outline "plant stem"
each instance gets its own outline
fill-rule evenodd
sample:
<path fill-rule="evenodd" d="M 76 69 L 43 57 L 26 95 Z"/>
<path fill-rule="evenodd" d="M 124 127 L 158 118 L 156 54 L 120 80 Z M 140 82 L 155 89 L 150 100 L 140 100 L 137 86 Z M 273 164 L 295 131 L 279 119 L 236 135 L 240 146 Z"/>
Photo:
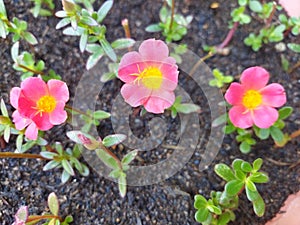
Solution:
<path fill-rule="evenodd" d="M 290 137 L 292 139 L 297 137 L 300 136 L 300 129 L 296 131 L 291 134 Z"/>
<path fill-rule="evenodd" d="M 122 20 L 122 25 L 125 32 L 126 39 L 127 38 L 131 38 L 130 28 L 129 27 L 129 23 L 127 18 L 126 18 Z"/>
<path fill-rule="evenodd" d="M 171 16 L 171 19 L 169 27 L 169 32 L 171 32 L 173 24 L 175 11 L 175 0 L 172 0 Z"/>
<path fill-rule="evenodd" d="M 228 45 L 232 38 L 237 28 L 238 28 L 239 22 L 235 22 L 233 25 L 233 27 L 231 28 L 223 42 L 216 48 L 218 49 L 222 49 Z"/>
<path fill-rule="evenodd" d="M 208 54 L 198 60 L 198 61 L 193 67 L 190 72 L 189 71 L 190 76 L 194 76 L 193 75 L 198 67 L 207 59 L 213 56 L 214 54 L 214 53 L 210 51 L 209 53 L 208 51 Z"/>
<path fill-rule="evenodd" d="M 19 67 L 24 69 L 35 74 L 38 74 L 44 76 L 42 75 L 47 75 L 42 71 L 38 71 L 30 68 L 24 65 L 20 64 L 18 64 Z"/>
<path fill-rule="evenodd" d="M 272 11 L 269 17 L 266 22 L 266 28 L 270 27 L 272 20 L 276 11 L 276 6 L 277 6 L 276 2 L 273 1 L 273 6 Z"/>
<path fill-rule="evenodd" d="M 38 154 L 22 153 L 6 152 L 0 152 L 0 158 L 21 158 L 36 159 L 49 160 L 45 158 Z"/>
<path fill-rule="evenodd" d="M 39 220 L 48 219 L 58 219 L 61 223 L 63 220 L 60 216 L 50 215 L 31 215 L 33 216 L 29 216 L 29 217 L 26 221 L 26 223 L 33 222 L 38 222 Z"/>
<path fill-rule="evenodd" d="M 69 105 L 65 105 L 65 109 L 66 108 L 70 110 L 78 113 L 84 115 L 88 117 L 93 118 L 91 115 L 89 115 L 86 113 L 78 109 L 74 108 L 73 107 Z"/>
<path fill-rule="evenodd" d="M 293 67 L 288 70 L 288 72 L 289 74 L 293 72 L 293 71 L 299 67 L 300 67 L 300 59 Z"/>

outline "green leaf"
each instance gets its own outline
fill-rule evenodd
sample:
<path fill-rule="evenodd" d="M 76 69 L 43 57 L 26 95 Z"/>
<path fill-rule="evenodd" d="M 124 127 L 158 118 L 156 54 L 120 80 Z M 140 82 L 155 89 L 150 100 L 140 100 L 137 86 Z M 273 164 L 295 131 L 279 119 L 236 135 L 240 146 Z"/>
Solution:
<path fill-rule="evenodd" d="M 300 53 L 300 44 L 293 43 L 289 43 L 287 44 L 288 48 L 297 53 Z"/>
<path fill-rule="evenodd" d="M 59 210 L 59 203 L 57 197 L 53 191 L 48 197 L 48 206 L 50 210 L 50 211 L 53 215 L 58 216 Z"/>
<path fill-rule="evenodd" d="M 100 81 L 104 83 L 114 79 L 117 77 L 117 73 L 115 72 L 107 72 L 109 73 L 105 73 L 101 76 Z"/>
<path fill-rule="evenodd" d="M 159 16 L 162 23 L 166 23 L 167 19 L 168 19 L 168 15 L 169 13 L 167 7 L 163 7 L 160 9 Z"/>
<path fill-rule="evenodd" d="M 218 219 L 218 225 L 226 225 L 230 222 L 231 218 L 231 216 L 230 212 L 226 211 L 228 212 L 225 212 L 221 215 L 220 216 Z"/>
<path fill-rule="evenodd" d="M 246 184 L 245 191 L 246 189 L 246 195 L 249 201 L 253 202 L 254 201 L 258 199 L 259 195 L 258 191 L 256 189 L 255 191 L 251 190 L 250 189 Z"/>
<path fill-rule="evenodd" d="M 251 172 L 253 168 L 252 167 L 250 163 L 246 162 L 242 162 L 241 167 L 244 172 Z"/>
<path fill-rule="evenodd" d="M 293 110 L 293 108 L 291 107 L 284 107 L 278 110 L 279 114 L 279 119 L 283 119 L 282 120 L 287 118 L 292 114 Z"/>
<path fill-rule="evenodd" d="M 17 212 L 15 216 L 16 217 L 21 221 L 23 222 L 27 222 L 26 221 L 28 218 L 28 207 L 26 206 L 21 206 Z M 0 4 L 1 2 L 3 0 L 0 0 Z"/>
<path fill-rule="evenodd" d="M 64 158 L 61 162 L 62 166 L 63 166 L 64 170 L 72 176 L 76 175 L 75 174 L 73 169 L 70 163 L 65 159 Z"/>
<path fill-rule="evenodd" d="M 96 153 L 99 158 L 109 167 L 113 169 L 120 169 L 119 165 L 115 158 L 112 157 L 112 156 L 102 149 L 96 149 Z"/>
<path fill-rule="evenodd" d="M 244 141 L 240 144 L 239 148 L 242 153 L 246 154 L 250 152 L 251 150 L 251 146 L 245 141 Z"/>
<path fill-rule="evenodd" d="M 210 214 L 208 209 L 207 208 L 203 208 L 205 209 L 198 210 L 195 215 L 195 220 L 200 223 L 201 223 L 207 220 L 207 219 L 209 215 Z"/>
<path fill-rule="evenodd" d="M 270 128 L 270 132 L 272 137 L 275 142 L 282 142 L 284 138 L 284 135 L 282 131 L 278 128 L 274 126 L 271 126 Z"/>
<path fill-rule="evenodd" d="M 236 170 L 235 173 L 237 179 L 241 181 L 244 181 L 246 177 L 245 171 L 244 173 L 242 170 Z"/>
<path fill-rule="evenodd" d="M 104 54 L 104 53 L 102 50 L 98 52 L 93 54 L 90 56 L 89 57 L 86 64 L 86 69 L 88 70 L 95 66 L 100 59 L 101 59 Z"/>
<path fill-rule="evenodd" d="M 34 35 L 29 32 L 24 32 L 23 36 L 26 41 L 32 45 L 36 45 L 38 42 Z"/>
<path fill-rule="evenodd" d="M 148 32 L 158 32 L 162 31 L 162 29 L 160 25 L 158 24 L 152 24 L 148 26 L 147 26 L 145 30 Z"/>
<path fill-rule="evenodd" d="M 232 163 L 232 167 L 233 167 L 235 171 L 241 170 L 242 161 L 243 163 L 244 161 L 240 159 L 235 159 Z"/>
<path fill-rule="evenodd" d="M 126 139 L 126 135 L 120 134 L 115 134 L 113 135 L 109 135 L 104 138 L 102 142 L 103 145 L 107 147 L 109 147 L 120 143 Z"/>
<path fill-rule="evenodd" d="M 226 124 L 227 120 L 227 114 L 222 114 L 222 115 L 213 120 L 212 125 L 212 127 L 217 127 L 221 125 Z"/>
<path fill-rule="evenodd" d="M 276 27 L 275 28 L 270 34 L 269 37 L 269 41 L 272 42 L 278 42 L 282 40 L 283 40 L 284 36 L 283 34 L 284 30 L 285 32 L 286 26 L 282 24 L 280 25 L 279 25 Z"/>
<path fill-rule="evenodd" d="M 135 44 L 135 40 L 134 40 L 130 38 L 121 38 L 119 39 L 118 39 L 111 43 L 111 47 L 114 49 L 122 49 L 131 47 Z"/>
<path fill-rule="evenodd" d="M 68 25 L 68 23 L 69 25 L 71 21 L 70 18 L 66 17 L 68 18 L 64 18 L 60 20 L 58 24 L 57 24 L 55 28 L 58 29 L 59 29 Z"/>
<path fill-rule="evenodd" d="M 107 40 L 103 39 L 102 40 L 101 38 L 100 43 L 104 51 L 111 60 L 115 62 L 117 61 L 117 57 L 114 51 L 111 46 L 108 42 Z"/>
<path fill-rule="evenodd" d="M 251 203 L 253 203 L 253 207 L 254 211 L 257 216 L 262 217 L 264 215 L 265 209 L 265 205 L 264 201 L 260 195 L 259 196 L 256 200 Z"/>
<path fill-rule="evenodd" d="M 104 2 L 100 8 L 99 9 L 97 13 L 97 19 L 98 23 L 101 23 L 104 19 L 112 7 L 113 5 L 113 0 L 109 0 L 105 2 Z"/>
<path fill-rule="evenodd" d="M 283 71 L 287 72 L 289 69 L 290 63 L 289 62 L 284 55 L 281 55 L 281 65 L 283 69 Z"/>
<path fill-rule="evenodd" d="M 252 191 L 256 191 L 257 190 L 255 184 L 250 180 L 252 179 L 247 178 L 246 183 L 246 188 L 247 186 L 249 190 Z"/>
<path fill-rule="evenodd" d="M 95 20 L 90 16 L 81 16 L 80 22 L 89 26 L 98 26 L 98 24 L 96 20 Z"/>
<path fill-rule="evenodd" d="M 48 159 L 52 159 L 56 156 L 58 156 L 58 154 L 57 153 L 45 151 L 46 152 L 40 152 L 40 155 L 45 158 Z"/>
<path fill-rule="evenodd" d="M 227 181 L 227 182 L 235 179 L 235 176 L 231 168 L 225 164 L 217 164 L 214 168 L 215 171 L 218 176 L 219 176 L 226 181 Z"/>
<path fill-rule="evenodd" d="M 52 160 L 53 161 L 49 161 L 45 166 L 44 164 L 43 171 L 47 171 L 57 167 L 60 165 L 60 162 L 59 162 Z"/>
<path fill-rule="evenodd" d="M 207 204 L 207 202 L 206 198 L 201 195 L 195 195 L 194 198 L 194 208 L 197 209 L 202 209 L 206 208 Z"/>
<path fill-rule="evenodd" d="M 244 184 L 245 183 L 239 180 L 232 180 L 228 182 L 225 186 L 225 190 L 226 194 L 230 195 L 228 196 L 233 196 L 237 195 L 242 188 L 243 188 Z"/>
<path fill-rule="evenodd" d="M 0 109 L 1 107 L 1 112 L 3 116 L 8 117 L 9 117 L 7 109 L 5 103 L 3 99 L 1 99 L 1 105 Z"/>
<path fill-rule="evenodd" d="M 93 113 L 93 117 L 98 120 L 106 119 L 110 117 L 111 115 L 110 113 L 100 110 L 98 110 Z"/>
<path fill-rule="evenodd" d="M 261 140 L 265 140 L 269 137 L 270 133 L 270 129 L 268 128 L 264 129 L 262 128 L 258 128 L 258 130 L 256 134 Z"/>
<path fill-rule="evenodd" d="M 127 184 L 126 179 L 126 175 L 125 173 L 121 173 L 119 178 L 118 180 L 118 184 L 120 195 L 123 199 L 124 198 L 126 194 Z"/>
<path fill-rule="evenodd" d="M 245 6 L 247 4 L 248 0 L 238 0 L 238 4 L 241 6 Z"/>
<path fill-rule="evenodd" d="M 17 62 L 18 57 L 19 53 L 19 42 L 15 42 L 17 43 L 14 43 L 11 49 L 11 55 L 14 62 Z"/>
<path fill-rule="evenodd" d="M 79 173 L 83 176 L 88 176 L 90 172 L 89 169 L 85 164 L 81 163 L 82 171 L 79 171 Z"/>
<path fill-rule="evenodd" d="M 134 160 L 138 153 L 138 150 L 134 150 L 130 152 L 123 157 L 122 162 L 121 160 L 122 165 L 125 164 L 123 165 L 127 165 L 129 164 Z"/>
<path fill-rule="evenodd" d="M 85 30 L 82 34 L 80 38 L 80 44 L 79 42 L 80 51 L 83 52 L 84 52 L 85 49 L 87 44 L 88 36 L 88 30 Z"/>
<path fill-rule="evenodd" d="M 199 106 L 194 104 L 184 103 L 185 104 L 181 104 L 176 106 L 175 107 L 177 111 L 178 112 L 182 113 L 187 114 L 194 112 L 196 112 L 200 110 L 200 107 Z"/>
<path fill-rule="evenodd" d="M 261 158 L 257 158 L 253 163 L 253 169 L 256 171 L 258 171 L 261 167 L 263 163 L 263 160 Z"/>
<path fill-rule="evenodd" d="M 61 182 L 64 184 L 65 183 L 70 179 L 71 175 L 65 170 L 63 170 L 61 177 Z"/>
<path fill-rule="evenodd" d="M 24 134 L 23 136 L 23 134 L 19 134 L 17 137 L 16 143 L 16 147 L 18 151 L 19 152 L 20 152 L 22 147 L 23 141 Z"/>
<path fill-rule="evenodd" d="M 111 177 L 115 179 L 117 179 L 121 176 L 122 170 L 118 169 L 116 169 L 114 170 L 109 173 L 109 177 Z"/>
<path fill-rule="evenodd" d="M 11 131 L 10 126 L 7 125 L 4 130 L 4 138 L 5 142 L 9 143 L 7 142 L 9 142 L 10 134 L 11 134 L 10 131 Z"/>
<path fill-rule="evenodd" d="M 259 172 L 257 172 L 250 176 L 251 181 L 253 181 L 255 183 L 267 183 L 269 180 L 268 174 L 267 176 L 266 174 Z"/>
<path fill-rule="evenodd" d="M 8 29 L 7 31 L 6 26 L 2 20 L 0 20 L 0 38 L 1 36 L 4 40 L 5 39 L 8 33 Z"/>
<path fill-rule="evenodd" d="M 217 215 L 221 215 L 222 214 L 222 210 L 218 207 L 214 205 L 208 205 L 207 208 L 209 211 Z"/>
<path fill-rule="evenodd" d="M 249 4 L 249 8 L 254 12 L 259 13 L 263 11 L 263 8 L 260 2 L 256 0 L 250 0 Z"/>

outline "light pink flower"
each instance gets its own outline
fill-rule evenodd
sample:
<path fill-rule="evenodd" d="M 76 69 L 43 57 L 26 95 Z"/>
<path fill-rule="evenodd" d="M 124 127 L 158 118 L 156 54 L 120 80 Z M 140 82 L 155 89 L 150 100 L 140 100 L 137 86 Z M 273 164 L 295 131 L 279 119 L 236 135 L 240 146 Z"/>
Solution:
<path fill-rule="evenodd" d="M 26 127 L 25 135 L 28 139 L 37 140 L 38 130 L 44 131 L 51 129 L 54 125 L 58 125 L 64 122 L 67 118 L 67 112 L 64 110 L 65 104 L 69 99 L 69 93 L 67 85 L 63 82 L 58 80 L 49 80 L 47 84 L 40 78 L 36 77 L 29 77 L 21 83 L 21 87 L 14 87 L 10 93 L 10 101 L 12 105 L 17 110 L 12 114 L 16 129 L 22 130 Z"/>
<path fill-rule="evenodd" d="M 268 128 L 274 124 L 278 118 L 278 112 L 274 107 L 280 107 L 286 103 L 286 96 L 284 88 L 278 83 L 267 84 L 269 80 L 269 74 L 263 67 L 252 67 L 243 71 L 240 80 L 241 84 L 235 82 L 231 84 L 225 95 L 225 98 L 229 104 L 233 105 L 229 112 L 229 117 L 232 123 L 237 127 L 246 129 L 254 125 L 260 128 Z"/>
<path fill-rule="evenodd" d="M 139 48 L 139 52 L 134 51 L 127 53 L 123 56 L 119 65 L 118 76 L 125 83 L 121 89 L 121 94 L 127 103 L 134 107 L 143 105 L 148 112 L 157 113 L 163 113 L 165 109 L 170 107 L 174 103 L 175 99 L 174 91 L 178 82 L 178 69 L 175 58 L 169 57 L 169 50 L 167 45 L 162 41 L 153 39 L 149 39 L 143 42 L 142 42 Z"/>

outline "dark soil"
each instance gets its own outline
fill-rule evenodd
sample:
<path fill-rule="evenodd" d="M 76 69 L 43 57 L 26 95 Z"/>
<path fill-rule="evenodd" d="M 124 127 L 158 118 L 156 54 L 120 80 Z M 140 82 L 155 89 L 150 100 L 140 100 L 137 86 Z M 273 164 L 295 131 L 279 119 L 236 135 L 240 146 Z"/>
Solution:
<path fill-rule="evenodd" d="M 204 171 L 198 171 L 201 149 L 201 145 L 196 151 L 185 167 L 171 178 L 154 185 L 135 187 L 129 186 L 127 195 L 123 200 L 119 196 L 117 184 L 100 176 L 92 169 L 88 177 L 75 176 L 65 185 L 60 184 L 60 170 L 42 172 L 44 161 L 36 160 L 0 159 L 0 224 L 4 225 L 13 224 L 13 216 L 21 205 L 28 205 L 31 214 L 39 214 L 48 210 L 46 200 L 49 193 L 56 192 L 61 203 L 61 216 L 72 214 L 75 220 L 74 224 L 101 224 L 146 225 L 150 224 L 169 225 L 186 225 L 197 224 L 194 219 L 193 196 L 199 193 L 208 197 L 211 190 L 223 190 L 224 183 L 213 171 L 213 166 L 220 162 L 229 164 L 237 157 L 251 162 L 258 157 L 265 159 L 262 169 L 270 175 L 270 183 L 257 186 L 266 203 L 266 213 L 261 219 L 254 215 L 251 205 L 244 194 L 241 195 L 240 206 L 236 213 L 236 221 L 230 224 L 241 225 L 252 225 L 263 224 L 275 215 L 289 194 L 299 191 L 300 180 L 299 176 L 300 170 L 299 165 L 291 169 L 287 166 L 280 165 L 269 160 L 292 163 L 300 161 L 299 138 L 294 139 L 283 148 L 275 148 L 270 140 L 261 142 L 247 155 L 242 155 L 233 136 L 226 136 L 220 152 L 212 164 Z M 211 69 L 218 68 L 226 74 L 239 75 L 245 68 L 256 65 L 265 67 L 270 72 L 272 81 L 280 83 L 285 87 L 288 98 L 287 105 L 294 107 L 294 112 L 287 120 L 285 131 L 291 133 L 300 128 L 300 69 L 295 70 L 291 75 L 282 71 L 280 58 L 283 54 L 293 66 L 300 56 L 287 50 L 281 53 L 277 52 L 273 45 L 266 45 L 257 54 L 243 44 L 243 39 L 260 24 L 254 25 L 239 27 L 230 45 L 230 54 L 226 56 L 215 56 L 205 62 Z M 28 21 L 29 29 L 38 38 L 39 44 L 33 49 L 37 59 L 43 59 L 47 67 L 55 70 L 69 86 L 72 97 L 80 78 L 85 71 L 85 63 L 88 55 L 79 52 L 77 37 L 64 36 L 61 30 L 54 30 L 59 19 L 54 17 L 34 19 L 29 10 L 32 4 L 28 1 L 5 1 L 9 18 L 17 17 Z M 236 1 L 221 1 L 218 9 L 210 9 L 211 1 L 186 0 L 176 1 L 178 11 L 184 14 L 194 16 L 188 35 L 181 42 L 187 44 L 189 49 L 200 56 L 206 55 L 202 50 L 202 44 L 214 45 L 221 42 L 228 32 L 227 22 L 230 18 L 230 10 L 236 6 Z M 128 18 L 133 39 L 142 40 L 153 37 L 163 39 L 159 34 L 145 33 L 144 28 L 148 25 L 158 21 L 158 14 L 162 1 L 132 1 L 118 0 L 104 22 L 108 29 L 107 37 L 111 41 L 124 36 L 120 23 L 123 18 Z M 19 73 L 12 69 L 12 60 L 10 55 L 11 35 L 6 40 L 0 39 L 1 48 L 0 77 L 1 97 L 6 101 L 8 109 L 13 110 L 9 104 L 9 90 L 20 83 Z M 193 101 L 201 106 L 202 112 L 198 115 L 204 133 L 210 131 L 205 125 L 210 122 L 206 100 L 196 86 L 189 83 L 182 77 L 180 81 L 185 90 L 191 94 Z M 114 81 L 105 85 L 98 102 L 99 108 L 110 111 L 113 98 L 120 89 L 122 82 Z M 140 154 L 136 164 L 147 165 L 158 162 L 172 154 L 172 150 L 168 150 L 161 146 L 156 149 Z M 140 137 L 150 135 L 146 124 L 152 117 L 148 115 L 146 120 L 138 117 L 130 119 L 134 134 Z M 71 130 L 70 126 L 61 126 L 55 128 L 45 136 L 49 140 L 60 141 L 65 144 L 70 143 L 64 135 L 65 130 Z M 179 121 L 173 120 L 166 114 L 161 117 L 170 122 L 168 144 L 176 144 L 177 125 Z M 110 122 L 106 120 L 99 128 L 101 136 L 113 133 Z M 2 151 L 14 151 L 13 139 Z M 289 35 L 283 43 L 296 42 L 295 38 Z M 22 43 L 23 50 L 33 51 L 26 44 Z M 56 10 L 61 10 L 61 3 L 56 0 Z M 124 156 L 124 151 L 119 148 L 117 153 Z M 39 152 L 36 148 L 31 152 Z"/>

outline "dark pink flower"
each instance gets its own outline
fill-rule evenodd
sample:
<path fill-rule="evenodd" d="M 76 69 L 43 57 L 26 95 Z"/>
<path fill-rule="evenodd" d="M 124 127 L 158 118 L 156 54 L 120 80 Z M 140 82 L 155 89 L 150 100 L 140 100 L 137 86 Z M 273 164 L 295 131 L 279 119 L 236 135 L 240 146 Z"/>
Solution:
<path fill-rule="evenodd" d="M 121 90 L 121 94 L 127 103 L 134 107 L 143 105 L 148 112 L 157 113 L 163 113 L 165 109 L 170 107 L 174 103 L 175 99 L 174 91 L 178 82 L 178 69 L 175 58 L 169 57 L 169 50 L 167 45 L 162 41 L 153 39 L 149 39 L 141 43 L 139 48 L 139 52 L 134 51 L 125 54 L 122 58 L 119 66 L 118 77 L 125 83 Z"/>
<path fill-rule="evenodd" d="M 69 99 L 69 93 L 67 85 L 63 82 L 58 80 L 49 80 L 47 84 L 40 78 L 36 77 L 30 77 L 23 81 L 20 88 L 16 87 L 13 88 L 10 93 L 10 101 L 12 105 L 17 110 L 12 114 L 16 129 L 21 130 L 27 127 L 25 135 L 28 139 L 37 140 L 38 130 L 43 130 L 43 131 L 51 129 L 54 125 L 58 125 L 66 121 L 67 115 L 66 111 L 64 110 L 65 104 Z"/>
<path fill-rule="evenodd" d="M 229 112 L 229 117 L 231 121 L 236 127 L 243 128 L 248 128 L 254 125 L 260 128 L 268 128 L 274 124 L 278 118 L 278 112 L 274 107 L 280 107 L 286 103 L 286 96 L 284 88 L 278 83 L 267 84 L 269 80 L 269 74 L 263 67 L 252 67 L 243 71 L 240 80 L 241 84 L 235 82 L 231 84 L 225 95 L 225 98 L 229 104 L 233 105 Z"/>

